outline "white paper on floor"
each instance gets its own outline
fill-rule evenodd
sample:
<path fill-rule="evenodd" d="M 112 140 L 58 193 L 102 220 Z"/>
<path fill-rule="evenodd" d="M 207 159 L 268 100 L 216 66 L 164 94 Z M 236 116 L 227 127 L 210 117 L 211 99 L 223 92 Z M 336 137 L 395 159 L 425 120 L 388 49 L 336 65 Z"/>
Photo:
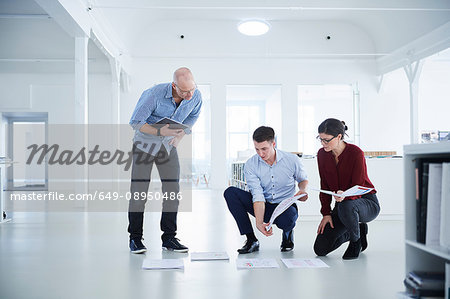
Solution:
<path fill-rule="evenodd" d="M 143 262 L 142 268 L 145 269 L 149 270 L 156 269 L 184 269 L 184 263 L 183 259 L 145 259 Z"/>
<path fill-rule="evenodd" d="M 239 258 L 237 259 L 236 260 L 236 264 L 238 269 L 244 269 L 263 268 L 279 268 L 279 264 L 277 263 L 275 259 L 243 259 Z"/>
<path fill-rule="evenodd" d="M 191 261 L 199 261 L 218 260 L 229 260 L 229 256 L 228 256 L 227 252 L 192 252 L 191 255 Z"/>
<path fill-rule="evenodd" d="M 329 266 L 319 258 L 306 259 L 304 258 L 298 258 L 294 259 L 281 259 L 287 268 L 328 268 Z"/>

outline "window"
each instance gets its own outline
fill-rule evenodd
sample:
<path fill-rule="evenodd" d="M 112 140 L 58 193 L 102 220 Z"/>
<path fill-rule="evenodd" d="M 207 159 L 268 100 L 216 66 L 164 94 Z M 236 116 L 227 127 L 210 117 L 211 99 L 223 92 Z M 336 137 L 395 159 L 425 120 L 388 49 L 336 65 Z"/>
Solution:
<path fill-rule="evenodd" d="M 192 148 L 192 159 L 193 157 L 192 165 L 193 169 L 192 169 L 194 184 L 193 188 L 203 188 L 208 187 L 208 182 L 211 171 L 211 123 L 210 92 L 210 85 L 197 85 L 202 95 L 202 110 L 199 117 L 192 130 L 192 142 L 194 146 Z"/>
<path fill-rule="evenodd" d="M 315 155 L 322 145 L 316 140 L 318 125 L 327 118 L 335 118 L 340 120 L 344 120 L 349 129 L 347 133 L 346 139 L 351 141 L 354 137 L 354 119 L 353 96 L 353 89 L 351 85 L 300 85 L 298 88 L 298 120 L 299 125 L 298 134 L 298 145 L 299 151 L 306 155 Z"/>
<path fill-rule="evenodd" d="M 229 166 L 232 161 L 241 160 L 245 160 L 250 156 L 255 154 L 252 137 L 254 130 L 263 125 L 272 127 L 275 131 L 277 144 L 279 144 L 281 139 L 281 86 L 277 85 L 231 85 L 227 87 L 227 158 Z"/>
<path fill-rule="evenodd" d="M 7 116 L 8 124 L 8 141 L 7 156 L 15 162 L 12 166 L 7 169 L 8 184 L 7 187 L 10 190 L 47 190 L 48 183 L 47 172 L 47 163 L 38 164 L 35 158 L 31 164 L 27 164 L 28 154 L 27 146 L 33 144 L 46 144 L 47 118 L 43 118 L 20 116 L 22 117 Z"/>

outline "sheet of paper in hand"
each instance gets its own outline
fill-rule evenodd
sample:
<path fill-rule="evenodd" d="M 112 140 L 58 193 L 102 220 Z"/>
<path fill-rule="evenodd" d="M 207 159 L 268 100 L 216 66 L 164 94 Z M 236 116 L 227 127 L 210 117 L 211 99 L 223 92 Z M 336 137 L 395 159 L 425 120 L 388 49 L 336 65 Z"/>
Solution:
<path fill-rule="evenodd" d="M 270 219 L 269 224 L 270 225 L 266 226 L 266 230 L 269 231 L 272 226 L 275 219 L 286 210 L 293 204 L 297 202 L 297 200 L 306 195 L 307 194 L 302 194 L 300 195 L 288 198 L 279 203 L 277 207 L 274 210 Z"/>
<path fill-rule="evenodd" d="M 366 194 L 372 191 L 374 189 L 372 188 L 364 187 L 362 186 L 356 185 L 348 189 L 341 194 L 338 194 L 334 192 L 326 190 L 311 188 L 309 188 L 309 189 L 327 194 L 334 196 L 342 197 L 342 198 L 350 196 L 357 196 Z"/>

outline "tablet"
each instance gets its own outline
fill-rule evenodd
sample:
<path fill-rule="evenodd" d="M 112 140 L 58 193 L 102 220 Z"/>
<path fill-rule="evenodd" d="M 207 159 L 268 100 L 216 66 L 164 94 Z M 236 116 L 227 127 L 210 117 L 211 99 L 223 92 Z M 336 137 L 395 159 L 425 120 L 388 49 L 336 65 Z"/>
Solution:
<path fill-rule="evenodd" d="M 159 121 L 154 124 L 151 124 L 152 126 L 156 128 L 161 128 L 167 124 L 171 125 L 168 127 L 171 129 L 184 129 L 188 128 L 188 126 L 174 120 L 173 120 L 166 117 L 159 120 Z"/>

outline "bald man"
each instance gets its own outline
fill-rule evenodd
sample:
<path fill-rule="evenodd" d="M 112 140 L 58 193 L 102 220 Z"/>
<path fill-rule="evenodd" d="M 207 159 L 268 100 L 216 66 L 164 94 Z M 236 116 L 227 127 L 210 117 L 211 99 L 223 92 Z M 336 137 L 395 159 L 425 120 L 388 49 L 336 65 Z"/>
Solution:
<path fill-rule="evenodd" d="M 129 247 L 132 253 L 144 253 L 147 249 L 142 242 L 144 213 L 153 164 L 155 164 L 162 182 L 162 193 L 159 198 L 163 198 L 160 226 L 163 233 L 161 238 L 163 250 L 179 252 L 187 252 L 188 248 L 180 243 L 176 237 L 178 202 L 180 168 L 177 151 L 177 146 L 185 134 L 190 134 L 192 127 L 199 116 L 202 104 L 202 98 L 191 72 L 188 68 L 183 67 L 176 70 L 173 76 L 173 82 L 160 84 L 144 91 L 139 100 L 131 117 L 130 124 L 135 131 L 133 147 L 133 157 L 131 187 L 131 197 L 128 215 L 129 222 L 128 231 L 130 235 Z M 174 120 L 187 126 L 187 129 L 171 129 L 168 125 L 162 126 L 151 126 L 164 117 Z"/>

